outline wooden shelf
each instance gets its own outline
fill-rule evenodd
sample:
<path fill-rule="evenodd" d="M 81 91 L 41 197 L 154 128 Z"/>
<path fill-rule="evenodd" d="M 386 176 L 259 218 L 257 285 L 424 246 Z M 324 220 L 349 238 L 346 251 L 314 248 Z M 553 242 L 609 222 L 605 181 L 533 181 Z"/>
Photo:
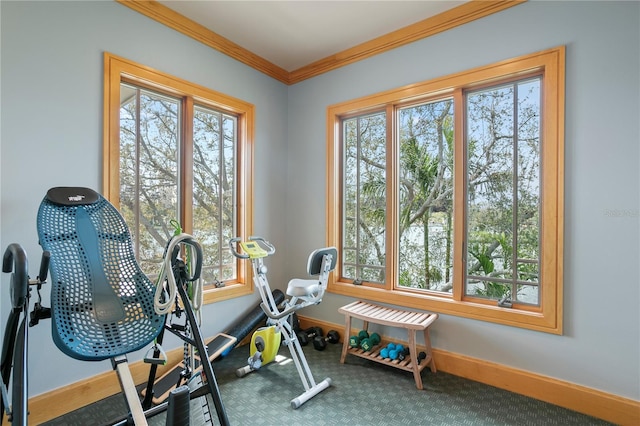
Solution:
<path fill-rule="evenodd" d="M 366 352 L 359 348 L 349 348 L 347 353 L 364 359 L 377 362 L 381 364 L 386 365 L 410 372 L 414 372 L 414 365 L 410 356 L 408 356 L 402 360 L 394 360 L 380 356 L 380 350 L 384 348 L 387 344 L 380 344 L 382 345 L 375 346 L 372 351 Z M 418 371 L 420 372 L 430 364 L 432 358 L 430 354 L 424 359 L 418 364 Z"/>

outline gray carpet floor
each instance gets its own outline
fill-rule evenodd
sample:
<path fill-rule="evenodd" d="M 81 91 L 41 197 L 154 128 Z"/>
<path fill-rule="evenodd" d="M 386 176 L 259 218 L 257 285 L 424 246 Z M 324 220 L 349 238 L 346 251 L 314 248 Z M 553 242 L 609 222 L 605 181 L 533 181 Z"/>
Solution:
<path fill-rule="evenodd" d="M 425 390 L 417 390 L 411 373 L 348 355 L 345 365 L 339 362 L 341 345 L 329 345 L 325 351 L 317 351 L 310 345 L 304 349 L 316 383 L 329 376 L 333 385 L 296 410 L 291 408 L 290 401 L 305 391 L 286 347 L 279 349 L 283 361 L 267 365 L 258 371 L 241 378 L 236 377 L 235 370 L 246 363 L 249 346 L 236 348 L 226 357 L 213 365 L 227 415 L 232 425 L 264 425 L 268 426 L 291 425 L 339 425 L 362 426 L 389 425 L 608 425 L 609 423 L 557 406 L 442 372 L 431 373 L 427 367 L 422 373 Z M 122 395 L 116 395 L 45 423 L 50 426 L 60 425 L 77 426 L 102 424 L 106 419 L 115 418 L 127 412 Z M 160 415 L 153 420 L 162 420 Z"/>

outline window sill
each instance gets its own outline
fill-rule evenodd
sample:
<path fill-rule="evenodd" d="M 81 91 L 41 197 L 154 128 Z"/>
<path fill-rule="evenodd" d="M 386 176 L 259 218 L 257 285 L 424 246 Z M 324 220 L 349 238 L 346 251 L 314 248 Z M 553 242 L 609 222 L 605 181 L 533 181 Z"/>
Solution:
<path fill-rule="evenodd" d="M 223 287 L 216 288 L 213 285 L 205 286 L 203 294 L 204 304 L 214 303 L 239 297 L 251 294 L 253 293 L 253 285 L 249 285 L 240 283 L 234 283 L 228 284 L 228 283 Z"/>
<path fill-rule="evenodd" d="M 562 335 L 562 323 L 561 318 L 556 318 L 555 312 L 547 312 L 535 311 L 513 308 L 500 307 L 496 305 L 464 300 L 459 301 L 447 296 L 437 296 L 405 290 L 390 290 L 362 285 L 355 285 L 349 282 L 334 282 L 329 285 L 328 291 L 335 294 L 408 308 L 467 318 L 538 331 Z"/>

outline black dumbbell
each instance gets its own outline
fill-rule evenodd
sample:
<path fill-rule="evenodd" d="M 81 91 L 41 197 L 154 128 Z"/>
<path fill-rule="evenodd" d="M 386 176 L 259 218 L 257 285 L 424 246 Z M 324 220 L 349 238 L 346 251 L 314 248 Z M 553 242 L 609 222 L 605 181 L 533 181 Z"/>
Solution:
<path fill-rule="evenodd" d="M 403 347 L 403 350 L 399 351 L 397 354 L 397 359 L 401 361 L 403 360 L 410 355 L 410 351 L 408 347 Z"/>
<path fill-rule="evenodd" d="M 409 349 L 408 348 L 404 348 L 404 350 L 398 353 L 398 360 L 402 361 L 403 360 L 410 355 Z M 423 350 L 418 354 L 417 361 L 418 365 L 426 358 L 426 354 Z"/>
<path fill-rule="evenodd" d="M 328 332 L 326 337 L 321 336 L 316 336 L 313 340 L 313 345 L 316 350 L 323 351 L 327 346 L 327 342 L 334 344 L 338 343 L 340 339 L 340 336 L 338 332 L 334 330 Z"/>
<path fill-rule="evenodd" d="M 322 336 L 324 331 L 319 327 L 310 327 L 310 328 L 297 332 L 297 336 L 299 341 L 302 346 L 305 346 L 317 336 Z"/>

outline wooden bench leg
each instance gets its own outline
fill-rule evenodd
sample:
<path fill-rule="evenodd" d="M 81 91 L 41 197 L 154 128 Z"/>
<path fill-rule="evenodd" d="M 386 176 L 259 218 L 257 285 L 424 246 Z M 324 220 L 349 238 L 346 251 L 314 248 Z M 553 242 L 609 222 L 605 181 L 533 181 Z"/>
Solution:
<path fill-rule="evenodd" d="M 425 346 L 427 351 L 427 355 L 430 359 L 429 364 L 430 369 L 432 373 L 437 373 L 435 361 L 433 356 L 430 339 L 429 332 L 429 327 L 427 327 L 424 331 L 424 336 Z"/>
<path fill-rule="evenodd" d="M 344 364 L 348 351 L 349 345 L 350 336 L 351 328 L 351 316 L 349 315 L 345 315 L 345 331 L 343 337 L 343 346 L 340 361 L 341 364 Z"/>
<path fill-rule="evenodd" d="M 422 390 L 423 388 L 420 366 L 417 360 L 416 347 L 416 330 L 408 329 L 408 336 L 409 334 L 408 342 L 408 346 L 410 354 L 412 365 L 413 374 L 415 381 L 417 389 Z"/>

